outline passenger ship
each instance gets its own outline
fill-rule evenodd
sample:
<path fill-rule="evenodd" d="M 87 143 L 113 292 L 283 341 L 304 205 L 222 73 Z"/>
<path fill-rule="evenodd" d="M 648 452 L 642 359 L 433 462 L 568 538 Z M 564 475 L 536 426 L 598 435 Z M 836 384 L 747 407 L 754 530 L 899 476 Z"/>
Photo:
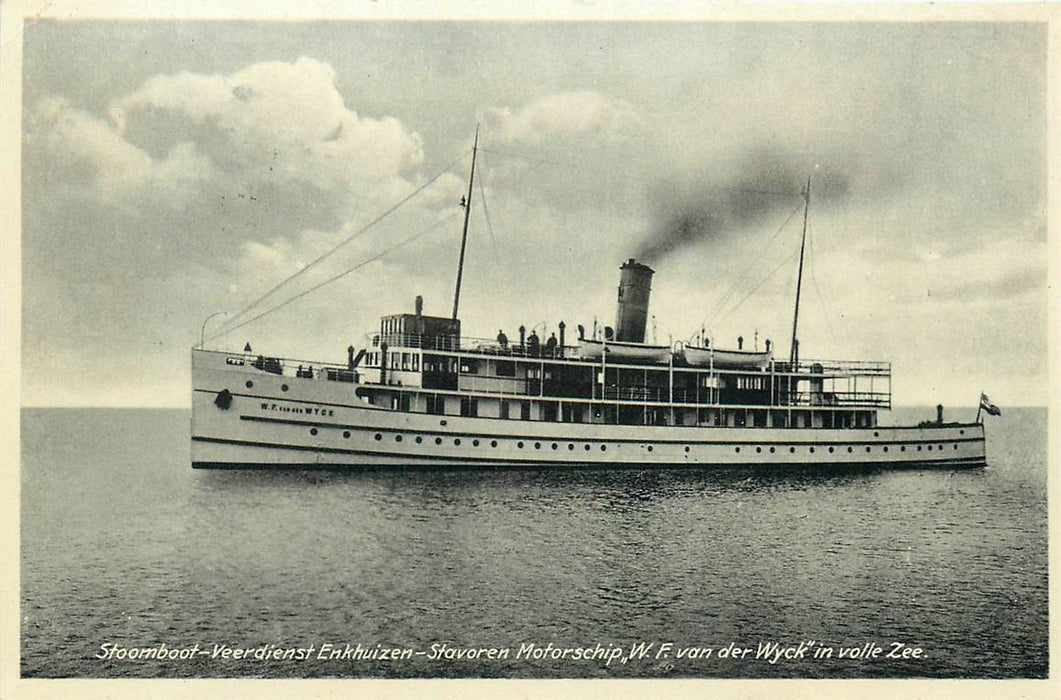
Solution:
<path fill-rule="evenodd" d="M 385 316 L 358 353 L 349 346 L 346 363 L 308 362 L 254 354 L 192 348 L 192 466 L 196 468 L 302 468 L 435 465 L 448 466 L 560 465 L 573 467 L 654 466 L 820 467 L 862 465 L 976 467 L 986 464 L 983 423 L 944 423 L 941 408 L 935 420 L 904 428 L 878 425 L 878 412 L 891 409 L 890 363 L 800 359 L 797 336 L 800 281 L 797 288 L 791 351 L 787 358 L 776 358 L 768 341 L 765 351 L 716 348 L 713 342 L 660 346 L 645 342 L 653 269 L 631 258 L 620 267 L 615 325 L 587 333 L 580 324 L 571 340 L 563 320 L 557 326 L 558 338 L 544 342 L 521 326 L 517 338 L 464 338 L 458 312 L 475 159 L 474 149 L 452 316 L 426 316 L 419 296 L 412 312 Z M 804 243 L 811 185 L 808 179 L 804 208 Z"/>

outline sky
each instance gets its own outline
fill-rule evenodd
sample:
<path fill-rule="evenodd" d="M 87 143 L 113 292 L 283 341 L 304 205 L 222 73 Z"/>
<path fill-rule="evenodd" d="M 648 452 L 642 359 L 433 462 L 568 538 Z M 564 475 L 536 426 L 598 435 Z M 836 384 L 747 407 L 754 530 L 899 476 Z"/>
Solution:
<path fill-rule="evenodd" d="M 520 324 L 548 335 L 558 324 L 613 325 L 619 264 L 635 256 L 655 268 L 649 336 L 661 344 L 687 340 L 703 328 L 719 347 L 773 343 L 781 356 L 789 348 L 806 180 L 812 183 L 799 330 L 801 357 L 891 361 L 895 405 L 975 405 L 982 390 L 1001 406 L 1047 404 L 1047 35 L 1045 25 L 1026 23 L 444 22 L 66 21 L 27 19 L 23 36 L 22 177 L 22 395 L 24 405 L 189 406 L 191 351 L 206 320 L 207 345 L 317 361 L 344 361 L 349 343 L 362 348 L 382 315 L 411 311 L 419 293 L 430 315 L 450 314 L 473 137 L 479 125 L 479 147 L 460 312 L 465 336 L 516 335 Z M 214 334 L 300 294 L 293 302 L 217 338 Z M 235 315 L 296 272 L 295 278 L 241 317 Z"/>

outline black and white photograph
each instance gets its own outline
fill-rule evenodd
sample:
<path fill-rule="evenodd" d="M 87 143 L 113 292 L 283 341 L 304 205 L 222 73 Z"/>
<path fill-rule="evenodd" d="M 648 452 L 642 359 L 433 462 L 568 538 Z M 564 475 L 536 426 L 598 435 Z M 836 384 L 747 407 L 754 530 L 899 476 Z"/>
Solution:
<path fill-rule="evenodd" d="M 258 678 L 300 697 L 323 691 L 303 679 L 334 680 L 326 693 L 432 695 L 443 690 L 563 695 L 706 693 L 719 682 L 735 697 L 817 696 L 809 680 L 875 681 L 825 688 L 839 696 L 878 690 L 933 698 L 957 691 L 1051 698 L 1048 493 L 1056 291 L 1048 204 L 1056 179 L 1057 6 L 818 6 L 696 3 L 210 4 L 21 2 L 3 7 L 3 184 L 4 698 L 66 696 L 59 681 L 81 681 L 76 696 L 256 693 L 232 682 Z M 182 692 L 161 681 L 228 681 Z"/>

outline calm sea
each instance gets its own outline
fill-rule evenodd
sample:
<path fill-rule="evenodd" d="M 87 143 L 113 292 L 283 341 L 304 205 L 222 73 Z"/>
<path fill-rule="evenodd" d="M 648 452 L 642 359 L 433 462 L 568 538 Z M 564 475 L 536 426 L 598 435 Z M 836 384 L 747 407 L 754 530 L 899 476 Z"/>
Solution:
<path fill-rule="evenodd" d="M 1044 677 L 1048 672 L 1046 410 L 1013 408 L 988 423 L 988 469 L 837 472 L 720 470 L 440 470 L 315 472 L 193 471 L 189 464 L 189 412 L 160 410 L 34 409 L 22 412 L 22 675 L 33 677 Z M 192 658 L 135 658 L 144 649 Z M 396 658 L 363 658 L 377 649 L 396 650 Z"/>

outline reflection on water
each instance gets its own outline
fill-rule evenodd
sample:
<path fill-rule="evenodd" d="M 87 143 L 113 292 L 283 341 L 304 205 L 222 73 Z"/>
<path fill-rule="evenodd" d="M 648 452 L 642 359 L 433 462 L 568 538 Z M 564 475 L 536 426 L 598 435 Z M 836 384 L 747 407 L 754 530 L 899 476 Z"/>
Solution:
<path fill-rule="evenodd" d="M 188 467 L 187 412 L 27 411 L 23 419 L 23 673 L 35 676 L 519 676 L 530 677 L 745 676 L 860 677 L 883 676 L 1043 676 L 1046 671 L 1046 581 L 1045 412 L 1030 411 L 992 427 L 988 470 L 647 469 L 541 469 L 326 471 L 193 471 Z M 387 644 L 426 650 L 437 641 L 459 646 L 622 645 L 643 642 L 709 646 L 809 640 L 836 645 L 906 640 L 930 651 L 926 658 L 873 664 L 834 659 L 776 664 L 728 659 L 664 659 L 616 665 L 558 659 L 382 662 L 284 661 L 265 664 L 203 659 L 177 663 L 93 660 L 101 643 L 148 644 Z"/>

